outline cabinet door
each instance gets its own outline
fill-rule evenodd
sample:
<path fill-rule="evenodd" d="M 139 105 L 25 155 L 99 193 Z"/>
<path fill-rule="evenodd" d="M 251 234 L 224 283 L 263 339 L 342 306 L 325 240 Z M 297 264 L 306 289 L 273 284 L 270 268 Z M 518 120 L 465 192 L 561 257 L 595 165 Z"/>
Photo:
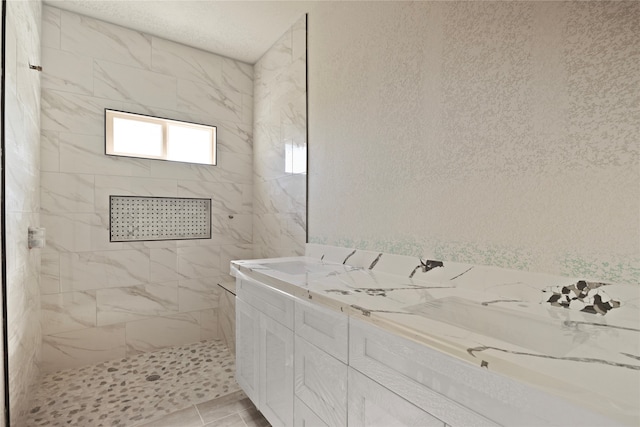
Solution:
<path fill-rule="evenodd" d="M 445 427 L 443 422 L 424 411 L 370 379 L 349 367 L 349 380 L 348 425 L 352 427 L 377 426 L 384 427 L 406 426 L 427 427 Z"/>
<path fill-rule="evenodd" d="M 346 426 L 347 422 L 347 365 L 341 362 L 300 337 L 295 335 L 295 394 L 303 402 L 316 414 L 329 425 L 335 427 Z"/>
<path fill-rule="evenodd" d="M 257 407 L 260 407 L 258 398 L 259 364 L 260 313 L 257 310 L 240 299 L 236 299 L 236 380 L 240 386 Z"/>
<path fill-rule="evenodd" d="M 261 325 L 260 340 L 260 378 L 259 382 L 260 400 L 260 410 L 267 419 L 274 427 L 287 426 L 293 426 L 293 332 L 276 321 L 262 314 L 260 320 Z"/>
<path fill-rule="evenodd" d="M 294 314 L 294 301 L 291 296 L 279 290 L 253 279 L 247 278 L 242 278 L 236 280 L 236 296 L 254 307 L 271 318 L 277 321 L 288 328 L 293 330 Z"/>
<path fill-rule="evenodd" d="M 349 365 L 425 411 L 454 426 L 496 427 L 498 424 L 469 409 L 469 405 L 495 414 L 500 407 L 486 395 L 493 389 L 487 386 L 484 391 L 480 386 L 489 384 L 486 380 L 491 373 L 478 367 L 471 366 L 444 354 L 383 330 L 365 322 L 351 319 L 349 334 Z M 514 413 L 513 407 L 504 407 L 501 414 Z M 523 424 L 517 420 L 511 420 L 508 425 Z"/>
<path fill-rule="evenodd" d="M 294 327 L 295 333 L 322 350 L 346 364 L 348 363 L 348 316 L 342 313 L 311 303 L 302 301 L 298 299 L 295 303 L 295 318 Z"/>
<path fill-rule="evenodd" d="M 309 408 L 299 399 L 296 397 L 294 400 L 294 425 L 297 427 L 328 427 L 330 426 L 321 419 Z"/>

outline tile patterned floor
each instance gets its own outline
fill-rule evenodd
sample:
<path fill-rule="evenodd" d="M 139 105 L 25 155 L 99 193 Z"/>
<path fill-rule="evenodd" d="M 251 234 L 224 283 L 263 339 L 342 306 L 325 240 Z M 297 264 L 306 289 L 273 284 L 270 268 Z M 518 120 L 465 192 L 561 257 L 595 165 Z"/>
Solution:
<path fill-rule="evenodd" d="M 44 376 L 32 400 L 27 426 L 89 426 L 94 427 L 109 426 L 128 427 L 139 426 L 154 420 L 162 420 L 169 415 L 184 410 L 187 415 L 191 409 L 200 410 L 193 406 L 201 403 L 205 415 L 212 400 L 228 395 L 235 396 L 236 414 L 242 418 L 241 413 L 251 422 L 251 411 L 258 413 L 245 396 L 235 393 L 240 389 L 234 379 L 235 371 L 234 359 L 221 341 L 206 341 L 184 346 L 174 347 L 76 369 L 55 372 Z M 156 424 L 160 425 L 182 427 L 187 418 L 182 417 L 179 424 Z M 230 403 L 222 399 L 217 405 Z M 207 416 L 207 422 L 214 420 Z"/>
<path fill-rule="evenodd" d="M 198 427 L 202 426 L 213 427 L 270 427 L 269 423 L 255 407 L 242 391 L 240 391 L 203 403 L 194 405 L 147 424 L 141 427 Z"/>

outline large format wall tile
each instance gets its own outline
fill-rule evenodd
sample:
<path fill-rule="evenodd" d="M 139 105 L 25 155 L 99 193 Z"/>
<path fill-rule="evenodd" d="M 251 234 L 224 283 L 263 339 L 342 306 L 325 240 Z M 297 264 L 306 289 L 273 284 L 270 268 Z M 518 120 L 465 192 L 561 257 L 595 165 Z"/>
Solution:
<path fill-rule="evenodd" d="M 149 275 L 149 252 L 134 250 L 121 250 L 115 251 L 68 253 L 60 253 L 60 269 L 61 291 L 98 289 L 105 288 L 128 286 L 147 283 Z"/>
<path fill-rule="evenodd" d="M 220 281 L 219 277 L 213 278 L 189 279 L 179 280 L 179 306 L 180 312 L 187 312 L 213 308 L 217 308 L 219 304 L 220 294 L 220 289 L 218 285 Z"/>
<path fill-rule="evenodd" d="M 154 248 L 150 249 L 150 274 L 149 278 L 151 282 L 172 281 L 178 280 L 179 276 L 178 271 L 178 263 L 177 250 L 174 246 L 169 248 Z"/>
<path fill-rule="evenodd" d="M 58 132 L 42 130 L 40 139 L 41 147 L 41 166 L 40 164 L 41 171 L 58 172 L 59 170 L 59 139 Z"/>
<path fill-rule="evenodd" d="M 225 182 L 247 184 L 251 184 L 252 180 L 252 166 L 253 160 L 252 155 L 223 152 L 219 152 L 218 155 L 219 162 L 217 172 L 219 182 Z"/>
<path fill-rule="evenodd" d="M 252 233 L 253 229 L 252 220 L 252 215 L 248 214 L 235 214 L 230 216 L 228 215 L 220 215 L 214 214 L 212 218 L 212 237 L 222 244 L 247 244 L 252 242 Z"/>
<path fill-rule="evenodd" d="M 42 51 L 43 63 L 47 63 L 47 73 L 43 75 L 42 82 L 42 87 L 44 88 L 76 93 L 85 95 L 93 93 L 93 61 L 91 57 L 71 53 L 47 47 L 43 47 Z"/>
<path fill-rule="evenodd" d="M 152 69 L 157 72 L 177 77 L 183 79 L 201 83 L 208 86 L 214 86 L 218 87 L 222 85 L 223 58 L 198 49 L 193 48 L 163 39 L 156 37 L 152 37 Z M 238 67 L 235 74 L 242 74 L 242 70 Z M 248 93 L 252 92 L 252 88 L 250 85 Z M 230 61 L 235 64 L 238 61 Z"/>
<path fill-rule="evenodd" d="M 252 131 L 253 66 L 46 5 L 43 14 L 43 69 L 40 191 L 33 196 L 42 199 L 42 223 L 47 229 L 48 246 L 43 250 L 39 288 L 46 299 L 41 306 L 52 323 L 46 324 L 43 366 L 47 371 L 77 366 L 123 355 L 127 350 L 137 352 L 217 337 L 217 283 L 228 274 L 230 258 L 251 256 L 253 191 L 252 174 L 253 138 Z M 110 156 L 104 154 L 104 108 L 218 126 L 218 165 L 212 166 Z M 212 239 L 138 242 L 110 242 L 110 195 L 212 198 Z M 24 116 L 18 115 L 8 122 L 8 134 L 18 141 L 26 131 Z M 8 57 L 19 61 L 18 40 L 8 39 Z M 13 181 L 28 181 L 29 169 L 15 170 Z M 34 156 L 19 145 L 14 146 L 24 161 L 36 161 Z M 93 330 L 116 348 L 112 351 L 92 338 Z M 15 266 L 14 275 L 22 275 L 25 265 Z M 16 186 L 15 192 L 27 194 L 29 188 Z M 28 257 L 28 250 L 16 249 L 16 255 Z M 16 232 L 27 223 L 16 219 Z M 21 78 L 14 74 L 10 76 L 17 85 Z"/>
<path fill-rule="evenodd" d="M 94 196 L 94 175 L 88 175 L 42 172 L 41 177 L 41 202 L 43 212 L 93 212 Z"/>
<path fill-rule="evenodd" d="M 127 159 L 110 156 L 105 156 L 105 144 L 103 136 L 79 134 L 75 133 L 59 132 L 58 142 L 59 158 L 59 170 L 66 173 L 89 174 L 116 174 L 124 176 L 128 176 L 132 175 L 133 164 Z"/>
<path fill-rule="evenodd" d="M 82 252 L 92 250 L 92 230 L 95 214 L 91 213 L 63 213 L 49 214 L 41 213 L 41 226 L 47 230 L 47 246 L 44 252 L 54 251 L 59 252 Z"/>
<path fill-rule="evenodd" d="M 209 340 L 213 339 L 218 340 L 220 339 L 218 322 L 219 320 L 218 309 L 217 308 L 213 309 L 204 310 L 200 311 L 200 321 L 201 333 L 200 340 Z"/>
<path fill-rule="evenodd" d="M 89 96 L 51 90 L 47 89 L 43 89 L 41 94 L 42 112 L 42 119 L 41 126 L 43 130 L 50 130 L 100 136 L 103 134 L 104 124 L 103 120 L 104 112 L 104 108 L 113 108 L 118 109 L 120 102 L 116 101 L 105 101 Z"/>
<path fill-rule="evenodd" d="M 40 290 L 41 295 L 56 294 L 60 292 L 60 259 L 58 251 L 50 252 L 48 251 L 41 254 Z"/>
<path fill-rule="evenodd" d="M 92 364 L 117 358 L 122 358 L 126 356 L 125 337 L 125 326 L 121 324 L 103 327 L 83 329 L 59 334 L 43 336 L 42 363 L 42 368 L 44 372 L 73 368 L 84 365 Z"/>
<path fill-rule="evenodd" d="M 96 325 L 96 297 L 95 292 L 67 292 L 41 296 L 41 315 L 42 331 L 44 335 L 50 335 L 95 327 Z"/>
<path fill-rule="evenodd" d="M 101 98 L 131 102 L 138 102 L 143 98 L 146 105 L 168 109 L 176 110 L 176 89 L 177 79 L 173 77 L 148 71 L 133 67 L 125 66 L 104 61 L 94 61 L 94 95 Z"/>
<path fill-rule="evenodd" d="M 212 212 L 216 214 L 226 214 L 251 213 L 251 197 L 252 186 L 248 184 L 230 183 L 217 183 L 197 181 L 178 181 L 178 197 L 184 197 L 207 198 L 212 198 Z"/>
<path fill-rule="evenodd" d="M 306 48 L 306 20 L 303 16 L 255 65 L 254 119 L 253 210 L 253 228 L 254 256 L 265 257 L 303 255 L 306 238 Z"/>
<path fill-rule="evenodd" d="M 253 80 L 254 74 L 252 66 L 244 63 L 227 58 L 223 58 L 222 71 L 222 75 L 225 86 L 235 91 L 247 95 L 253 95 Z"/>
<path fill-rule="evenodd" d="M 154 318 L 126 323 L 126 337 L 127 355 L 156 350 L 165 347 L 175 345 L 186 344 L 199 341 L 201 332 L 200 321 L 200 312 L 195 312 L 191 313 L 183 313 L 171 316 Z"/>
<path fill-rule="evenodd" d="M 198 278 L 215 277 L 219 275 L 219 263 L 220 251 L 219 246 L 194 246 L 192 247 L 179 247 L 177 251 L 178 257 L 178 272 L 181 278 L 193 279 Z"/>
<path fill-rule="evenodd" d="M 220 305 L 218 309 L 218 337 L 222 340 L 233 355 L 235 355 L 235 295 L 225 289 L 222 289 L 220 300 Z"/>
<path fill-rule="evenodd" d="M 109 289 L 100 289 L 96 291 L 97 311 L 97 322 L 98 326 L 131 321 L 149 317 L 166 315 L 178 312 L 178 282 L 167 282 L 155 284 L 148 284 L 128 287 Z"/>
<path fill-rule="evenodd" d="M 225 275 L 230 273 L 230 261 L 233 260 L 252 259 L 253 255 L 253 245 L 249 244 L 241 245 L 233 244 L 221 246 L 220 259 L 220 270 L 221 274 Z"/>
<path fill-rule="evenodd" d="M 5 356 L 8 360 L 8 370 L 4 373 L 8 379 L 9 408 L 11 425 L 24 425 L 28 404 L 40 372 L 41 339 L 40 304 L 40 284 L 41 254 L 39 250 L 28 250 L 27 231 L 30 226 L 40 226 L 40 101 L 41 73 L 29 68 L 29 64 L 41 65 L 41 49 L 42 3 L 38 1 L 13 1 L 5 3 L 6 18 L 3 23 L 4 84 L 3 89 L 4 103 L 3 107 L 5 140 L 3 150 L 5 179 L 2 183 L 5 202 L 4 208 L 5 222 L 1 231 L 6 239 L 6 284 L 7 334 L 8 348 Z"/>
<path fill-rule="evenodd" d="M 61 10 L 48 7 L 44 7 L 42 10 L 42 47 L 48 47 L 56 49 L 60 49 L 60 40 Z"/>
<path fill-rule="evenodd" d="M 178 105 L 180 109 L 197 114 L 208 114 L 226 121 L 237 122 L 243 123 L 243 113 L 242 94 L 227 89 L 223 87 L 206 85 L 185 80 L 178 81 Z"/>
<path fill-rule="evenodd" d="M 253 151 L 253 130 L 252 126 L 238 123 L 225 122 L 221 122 L 217 128 L 218 138 L 218 150 L 242 154 L 246 154 L 251 155 Z"/>
<path fill-rule="evenodd" d="M 135 65 L 141 68 L 149 68 L 151 61 L 151 37 L 142 33 L 73 13 L 62 11 L 60 28 L 61 40 L 61 49 L 68 51 L 118 63 Z"/>

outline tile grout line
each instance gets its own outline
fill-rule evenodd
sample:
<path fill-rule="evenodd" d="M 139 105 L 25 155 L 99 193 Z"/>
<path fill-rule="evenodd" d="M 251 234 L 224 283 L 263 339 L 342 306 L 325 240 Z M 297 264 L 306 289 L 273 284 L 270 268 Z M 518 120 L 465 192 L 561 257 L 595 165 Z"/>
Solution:
<path fill-rule="evenodd" d="M 197 413 L 200 418 L 201 422 L 201 425 L 204 426 L 205 424 L 204 420 L 199 410 L 198 409 L 196 404 L 193 405 Z"/>

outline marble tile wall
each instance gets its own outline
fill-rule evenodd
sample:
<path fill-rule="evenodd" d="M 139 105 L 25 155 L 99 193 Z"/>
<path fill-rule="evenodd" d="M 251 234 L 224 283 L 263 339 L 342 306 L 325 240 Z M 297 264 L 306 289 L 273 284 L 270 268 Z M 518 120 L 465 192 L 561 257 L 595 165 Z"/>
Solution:
<path fill-rule="evenodd" d="M 255 65 L 254 118 L 254 204 L 253 223 L 254 255 L 259 258 L 298 255 L 303 255 L 306 238 L 306 19 L 303 15 Z"/>
<path fill-rule="evenodd" d="M 227 279 L 230 260 L 252 257 L 253 154 L 253 66 L 152 36 L 51 7 L 43 7 L 42 63 L 41 222 L 47 228 L 48 246 L 42 253 L 42 270 L 40 281 L 43 343 L 41 368 L 46 371 L 75 367 L 165 347 L 218 337 L 219 281 Z M 218 166 L 209 166 L 104 156 L 104 108 L 122 110 L 218 126 Z M 109 199 L 109 195 L 200 197 L 212 198 L 212 240 L 109 243 Z"/>
<path fill-rule="evenodd" d="M 5 152 L 5 182 L 6 220 L 4 232 L 6 237 L 7 305 L 10 412 L 12 425 L 23 425 L 29 399 L 38 376 L 41 345 L 41 332 L 39 318 L 40 295 L 39 284 L 41 251 L 28 249 L 27 240 L 28 226 L 39 226 L 40 195 L 38 190 L 40 178 L 40 142 L 39 138 L 40 116 L 40 92 L 41 74 L 29 68 L 29 64 L 40 65 L 41 1 L 13 1 L 6 3 L 5 92 Z"/>
<path fill-rule="evenodd" d="M 236 331 L 235 326 L 235 282 L 232 281 L 220 283 L 221 293 L 218 314 L 218 336 L 221 341 L 225 343 L 231 354 L 235 356 L 235 350 L 236 346 L 235 341 L 235 335 Z"/>

